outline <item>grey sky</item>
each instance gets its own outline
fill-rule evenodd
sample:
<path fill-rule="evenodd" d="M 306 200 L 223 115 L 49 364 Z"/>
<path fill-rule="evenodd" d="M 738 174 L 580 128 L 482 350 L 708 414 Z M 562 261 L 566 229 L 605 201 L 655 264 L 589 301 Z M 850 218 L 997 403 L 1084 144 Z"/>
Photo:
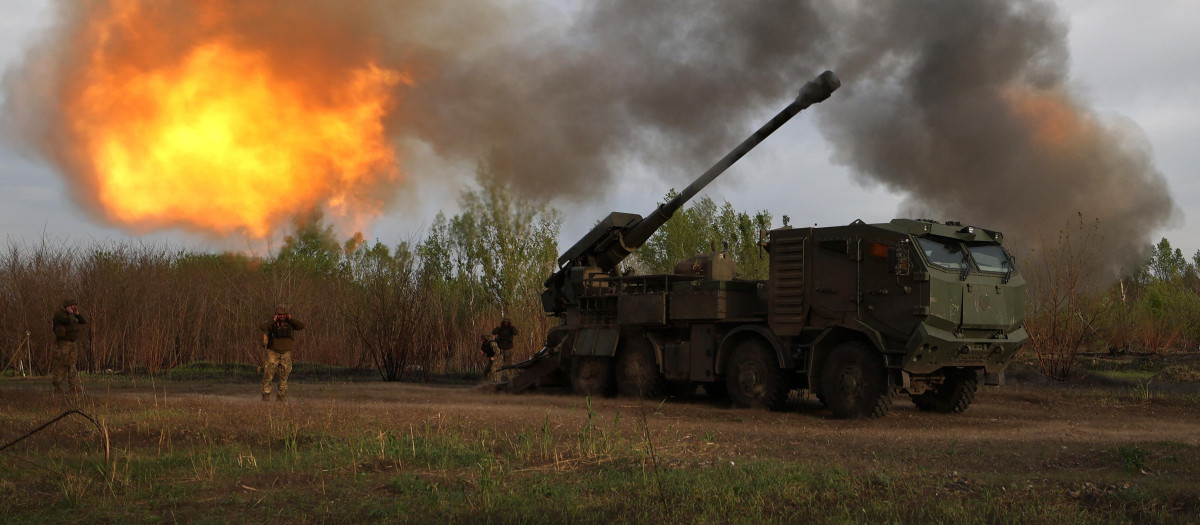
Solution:
<path fill-rule="evenodd" d="M 1200 55 L 1195 53 L 1200 37 L 1194 29 L 1200 22 L 1200 3 L 1181 0 L 1147 3 L 1073 0 L 1059 3 L 1070 24 L 1071 77 L 1074 88 L 1101 114 L 1129 119 L 1141 127 L 1152 146 L 1156 165 L 1166 177 L 1182 217 L 1147 243 L 1166 235 L 1189 256 L 1200 249 L 1200 183 L 1192 174 L 1200 155 L 1193 143 L 1200 138 Z M 794 224 L 845 224 L 855 219 L 876 222 L 892 219 L 905 196 L 877 186 L 864 187 L 853 181 L 848 168 L 830 162 L 831 147 L 816 129 L 812 114 L 802 114 L 718 180 L 706 193 L 744 210 L 768 209 L 777 216 L 790 215 Z M 166 231 L 140 237 L 92 222 L 68 197 L 61 177 L 39 159 L 25 155 L 4 139 L 0 139 L 0 223 L 8 239 L 36 241 L 45 233 L 53 240 L 128 239 L 175 243 L 200 249 L 244 249 L 247 243 L 236 240 L 217 242 L 176 231 Z M 405 166 L 412 177 L 389 213 L 377 221 L 370 235 L 390 244 L 418 236 L 439 209 L 454 213 L 456 194 L 472 173 L 474 165 L 447 162 L 410 144 Z M 596 198 L 585 203 L 555 202 L 567 218 L 562 237 L 567 244 L 609 210 L 647 213 L 668 188 L 685 186 L 693 173 L 650 173 L 638 166 L 628 166 L 613 187 L 598 189 Z M 0 63 L 6 71 L 51 21 L 49 2 L 33 1 L 0 1 Z M 725 153 L 722 149 L 701 162 L 709 163 Z M 796 87 L 808 79 L 797 78 Z"/>

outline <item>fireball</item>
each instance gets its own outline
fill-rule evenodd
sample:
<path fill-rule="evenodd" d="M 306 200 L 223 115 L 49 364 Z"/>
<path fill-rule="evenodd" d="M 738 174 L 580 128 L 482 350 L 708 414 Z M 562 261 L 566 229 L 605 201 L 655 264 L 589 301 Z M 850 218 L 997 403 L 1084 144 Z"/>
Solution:
<path fill-rule="evenodd" d="M 397 154 L 387 137 L 384 123 L 394 104 L 398 86 L 412 84 L 405 72 L 379 65 L 371 56 L 351 57 L 333 65 L 305 61 L 325 58 L 297 56 L 294 62 L 281 61 L 278 53 L 254 47 L 255 39 L 242 37 L 235 31 L 240 5 L 222 1 L 194 3 L 201 31 L 174 31 L 161 25 L 157 2 L 114 1 L 105 9 L 98 9 L 80 26 L 76 41 L 93 50 L 80 57 L 75 81 L 63 95 L 63 118 L 74 149 L 73 164 L 95 205 L 107 220 L 136 230 L 181 227 L 224 236 L 238 234 L 263 239 L 297 213 L 318 207 L 357 223 L 381 212 L 386 200 L 378 192 L 400 179 Z M 338 71 L 339 75 L 312 75 L 309 70 Z"/>

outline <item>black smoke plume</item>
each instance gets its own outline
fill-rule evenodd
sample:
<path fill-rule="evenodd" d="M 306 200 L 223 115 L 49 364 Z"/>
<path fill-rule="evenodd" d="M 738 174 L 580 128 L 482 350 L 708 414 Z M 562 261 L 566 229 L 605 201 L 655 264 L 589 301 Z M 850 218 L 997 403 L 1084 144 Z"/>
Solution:
<path fill-rule="evenodd" d="M 382 64 L 410 71 L 414 84 L 399 87 L 398 105 L 387 118 L 388 131 L 401 143 L 418 140 L 446 158 L 472 161 L 484 157 L 521 191 L 541 197 L 579 201 L 612 184 L 614 172 L 632 161 L 674 176 L 697 173 L 795 94 L 796 87 L 826 68 L 839 73 L 845 86 L 835 97 L 812 110 L 835 150 L 835 161 L 850 166 L 863 183 L 882 184 L 905 197 L 904 213 L 972 223 L 1005 231 L 1009 239 L 1030 240 L 1057 230 L 1078 213 L 1100 220 L 1113 254 L 1137 254 L 1155 231 L 1178 213 L 1139 129 L 1133 123 L 1101 117 L 1071 90 L 1064 15 L 1045 0 L 851 2 L 778 0 L 662 2 L 623 0 L 597 2 L 471 1 L 346 2 L 276 0 L 241 9 L 231 31 L 247 45 L 286 55 L 299 76 L 310 75 L 308 58 L 377 53 Z M 70 75 L 71 53 L 89 52 L 69 46 L 72 28 L 112 1 L 59 4 L 59 23 L 32 52 L 28 64 L 5 77 L 8 123 L 33 142 L 52 134 L 57 109 L 51 101 L 27 105 L 29 93 L 47 93 L 37 83 Z M 169 16 L 189 3 L 154 2 L 164 21 L 181 24 L 185 35 L 189 17 Z M 311 43 L 298 27 L 324 28 Z M 45 72 L 46 60 L 64 67 Z M 302 13 L 319 13 L 320 25 Z"/>

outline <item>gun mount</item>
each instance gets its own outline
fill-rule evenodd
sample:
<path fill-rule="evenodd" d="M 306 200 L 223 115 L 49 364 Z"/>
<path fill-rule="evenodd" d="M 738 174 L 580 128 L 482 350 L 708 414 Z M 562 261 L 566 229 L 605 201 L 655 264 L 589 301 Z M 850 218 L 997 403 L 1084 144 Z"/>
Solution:
<path fill-rule="evenodd" d="M 826 100 L 842 83 L 832 71 L 826 71 L 804 85 L 796 99 L 712 166 L 670 201 L 659 206 L 645 217 L 628 213 L 612 212 L 558 258 L 559 269 L 545 283 L 546 288 L 542 295 L 544 309 L 548 315 L 562 316 L 569 305 L 577 304 L 585 282 L 589 277 L 613 272 L 623 260 L 640 247 L 679 209 L 705 187 L 746 154 L 797 114 L 811 105 Z"/>

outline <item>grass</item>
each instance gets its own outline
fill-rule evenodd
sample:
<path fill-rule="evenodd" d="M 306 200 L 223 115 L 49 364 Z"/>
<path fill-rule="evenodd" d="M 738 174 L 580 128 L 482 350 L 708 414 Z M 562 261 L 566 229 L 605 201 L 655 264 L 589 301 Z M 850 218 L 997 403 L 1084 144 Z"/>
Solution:
<path fill-rule="evenodd" d="M 95 428 L 73 422 L 57 425 L 0 455 L 0 506 L 12 522 L 296 522 L 705 522 L 738 523 L 779 522 L 850 523 L 874 522 L 1037 523 L 1185 522 L 1200 519 L 1199 447 L 1194 444 L 1150 440 L 1099 448 L 1085 440 L 1048 448 L 1039 442 L 996 442 L 982 450 L 952 440 L 915 447 L 880 439 L 865 449 L 794 436 L 786 443 L 745 442 L 698 423 L 672 424 L 657 403 L 632 402 L 602 413 L 584 399 L 575 410 L 504 424 L 413 405 L 350 410 L 334 402 L 301 406 L 183 400 L 168 396 L 147 398 L 101 396 L 86 400 L 81 409 L 100 418 L 112 436 L 113 460 L 106 466 Z M 59 403 L 43 394 L 9 390 L 0 401 L 0 423 L 6 428 L 32 428 L 62 410 Z M 863 424 L 844 424 L 851 439 Z"/>
<path fill-rule="evenodd" d="M 1192 365 L 1171 365 L 1157 372 L 1153 377 L 1164 382 L 1177 383 L 1200 383 L 1200 366 Z"/>
<path fill-rule="evenodd" d="M 215 363 L 207 361 L 195 361 L 162 372 L 163 379 L 178 381 L 213 380 L 223 381 L 234 380 L 250 380 L 261 379 L 262 375 L 260 368 L 254 365 L 235 363 Z M 373 370 L 361 369 L 295 362 L 290 376 L 299 380 L 339 380 L 343 381 L 364 380 L 379 380 L 379 374 Z"/>
<path fill-rule="evenodd" d="M 1155 376 L 1155 372 L 1139 370 L 1094 370 L 1089 373 L 1092 375 L 1114 380 L 1135 382 L 1147 380 Z"/>
<path fill-rule="evenodd" d="M 1077 361 L 1079 367 L 1093 374 L 1101 374 L 1108 377 L 1142 380 L 1160 373 L 1168 371 L 1183 373 L 1185 381 L 1200 382 L 1200 377 L 1185 374 L 1188 370 L 1200 373 L 1200 354 L 1192 353 L 1160 354 L 1134 354 L 1114 355 L 1103 353 L 1081 354 Z"/>

